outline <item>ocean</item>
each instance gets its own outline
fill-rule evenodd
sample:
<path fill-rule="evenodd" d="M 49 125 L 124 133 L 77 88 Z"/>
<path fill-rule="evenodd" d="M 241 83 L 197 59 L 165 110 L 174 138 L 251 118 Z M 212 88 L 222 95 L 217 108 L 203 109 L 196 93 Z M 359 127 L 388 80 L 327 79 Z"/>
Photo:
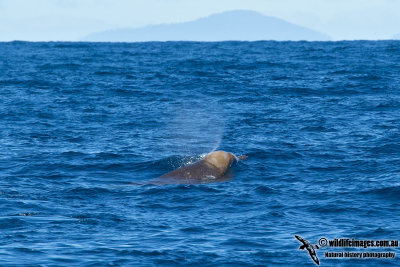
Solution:
<path fill-rule="evenodd" d="M 300 236 L 313 245 L 321 266 L 399 265 L 398 248 L 333 248 L 321 245 L 321 239 L 400 240 L 400 41 L 286 42 L 214 42 L 82 43 L 51 42 L 47 43 L 13 42 L 0 44 L 0 266 L 316 266 L 306 249 L 298 249 L 302 244 L 294 235 Z M 249 157 L 232 168 L 223 181 L 206 180 L 196 184 L 150 184 L 146 182 L 174 169 L 192 163 L 213 150 L 222 150 Z M 397 258 L 328 258 L 324 253 L 337 251 L 376 252 L 398 252 Z"/>

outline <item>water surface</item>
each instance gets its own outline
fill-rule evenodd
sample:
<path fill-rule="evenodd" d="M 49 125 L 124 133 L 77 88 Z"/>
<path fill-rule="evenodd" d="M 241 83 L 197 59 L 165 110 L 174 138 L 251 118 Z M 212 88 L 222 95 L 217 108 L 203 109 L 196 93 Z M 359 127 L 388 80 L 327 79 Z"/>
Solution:
<path fill-rule="evenodd" d="M 0 44 L 0 265 L 5 266 L 176 266 L 229 266 L 314 265 L 307 253 L 298 250 L 300 243 L 293 237 L 296 233 L 314 244 L 321 238 L 399 239 L 400 161 L 400 73 L 400 42 L 383 41 L 379 42 L 249 42 L 195 43 L 176 42 L 162 43 L 38 43 L 13 42 Z M 231 171 L 232 179 L 225 182 L 187 185 L 135 186 L 131 182 L 147 181 L 198 159 L 201 155 L 216 149 L 247 155 L 248 161 L 242 162 Z M 383 265 L 398 264 L 398 260 L 324 260 L 322 249 L 317 252 L 322 265 Z"/>

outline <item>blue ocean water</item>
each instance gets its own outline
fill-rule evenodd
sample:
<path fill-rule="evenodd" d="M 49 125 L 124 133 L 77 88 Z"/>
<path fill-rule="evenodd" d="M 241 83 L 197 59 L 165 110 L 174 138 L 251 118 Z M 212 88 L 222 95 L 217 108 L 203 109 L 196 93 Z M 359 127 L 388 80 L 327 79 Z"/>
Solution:
<path fill-rule="evenodd" d="M 196 43 L 185 42 L 149 43 L 37 43 L 13 42 L 0 44 L 0 266 L 7 266 L 300 266 L 315 266 L 307 252 L 299 250 L 300 243 L 293 237 L 296 233 L 316 245 L 319 238 L 400 239 L 400 89 L 400 41 L 355 41 L 351 42 L 242 42 Z M 228 180 L 219 183 L 156 185 L 136 185 L 131 183 L 144 182 L 198 159 L 205 153 L 218 149 L 247 155 L 248 159 L 234 167 Z M 398 265 L 398 259 L 326 259 L 322 248 L 316 252 L 323 266 Z"/>

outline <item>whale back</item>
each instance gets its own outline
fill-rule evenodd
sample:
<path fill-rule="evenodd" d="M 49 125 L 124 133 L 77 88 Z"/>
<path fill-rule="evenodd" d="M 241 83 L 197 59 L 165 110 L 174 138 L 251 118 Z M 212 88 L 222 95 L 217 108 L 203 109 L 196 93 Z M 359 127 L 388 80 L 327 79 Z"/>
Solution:
<path fill-rule="evenodd" d="M 221 151 L 210 152 L 204 159 L 194 163 L 177 169 L 163 175 L 158 178 L 173 178 L 196 179 L 200 179 L 210 177 L 218 178 L 224 175 L 231 165 L 236 158 L 232 153 Z"/>

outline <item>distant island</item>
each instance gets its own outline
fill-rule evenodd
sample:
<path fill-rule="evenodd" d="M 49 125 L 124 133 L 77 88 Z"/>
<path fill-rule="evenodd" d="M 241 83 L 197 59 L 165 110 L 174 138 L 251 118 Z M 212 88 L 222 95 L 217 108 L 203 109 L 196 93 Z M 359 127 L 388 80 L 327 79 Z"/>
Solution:
<path fill-rule="evenodd" d="M 154 41 L 222 41 L 237 40 L 250 41 L 265 40 L 288 41 L 297 41 L 301 40 L 312 41 L 325 41 L 330 40 L 329 36 L 319 32 L 300 26 L 293 24 L 278 18 L 265 16 L 255 11 L 237 10 L 212 15 L 192 21 L 183 23 L 152 25 L 145 27 L 133 29 L 131 28 L 110 30 L 91 34 L 83 38 L 82 41 L 106 42 L 131 42 Z"/>

